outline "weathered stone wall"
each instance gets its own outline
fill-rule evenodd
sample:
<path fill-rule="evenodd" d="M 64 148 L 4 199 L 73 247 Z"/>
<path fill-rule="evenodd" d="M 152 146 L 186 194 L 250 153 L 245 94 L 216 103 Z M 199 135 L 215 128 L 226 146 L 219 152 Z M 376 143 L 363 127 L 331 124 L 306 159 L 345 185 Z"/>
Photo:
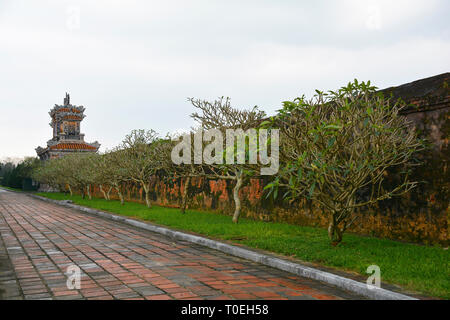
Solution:
<path fill-rule="evenodd" d="M 411 107 L 404 111 L 404 115 L 413 122 L 415 128 L 430 141 L 431 147 L 420 155 L 422 165 L 416 168 L 411 178 L 421 182 L 417 188 L 405 196 L 378 203 L 376 207 L 362 209 L 358 214 L 363 218 L 349 231 L 362 234 L 421 243 L 438 243 L 446 245 L 449 241 L 450 209 L 449 210 L 450 176 L 448 165 L 450 157 L 449 147 L 450 129 L 450 96 L 449 91 L 450 73 L 415 82 L 406 85 L 385 90 L 411 103 Z M 294 224 L 326 227 L 328 223 L 327 218 L 314 203 L 306 200 L 300 203 L 289 204 L 281 200 L 266 199 L 263 190 L 265 182 L 261 179 L 253 179 L 239 192 L 243 203 L 242 216 L 268 221 L 280 221 Z M 214 210 L 219 213 L 231 215 L 234 209 L 232 197 L 232 182 L 222 180 L 214 181 L 199 178 L 191 180 L 189 208 Z M 160 205 L 178 207 L 184 187 L 182 180 L 169 184 L 154 180 L 153 185 L 155 190 L 152 194 L 153 200 Z M 132 185 L 124 187 L 124 193 L 128 200 L 144 202 L 142 190 Z M 394 172 L 390 178 L 395 179 Z"/>

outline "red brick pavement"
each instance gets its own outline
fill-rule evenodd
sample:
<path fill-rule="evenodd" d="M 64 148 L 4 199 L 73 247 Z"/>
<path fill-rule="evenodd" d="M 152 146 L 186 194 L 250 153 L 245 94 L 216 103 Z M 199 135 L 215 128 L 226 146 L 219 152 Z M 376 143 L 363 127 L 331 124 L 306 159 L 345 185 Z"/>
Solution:
<path fill-rule="evenodd" d="M 2 250 L 12 266 L 10 272 L 0 270 L 0 289 L 3 288 L 3 299 L 147 299 L 151 300 L 166 299 L 360 299 L 360 297 L 319 282 L 297 276 L 200 246 L 170 239 L 164 236 L 85 214 L 75 210 L 37 200 L 24 195 L 0 190 L 0 259 Z M 68 290 L 66 270 L 69 265 L 77 265 L 82 271 L 80 290 Z"/>

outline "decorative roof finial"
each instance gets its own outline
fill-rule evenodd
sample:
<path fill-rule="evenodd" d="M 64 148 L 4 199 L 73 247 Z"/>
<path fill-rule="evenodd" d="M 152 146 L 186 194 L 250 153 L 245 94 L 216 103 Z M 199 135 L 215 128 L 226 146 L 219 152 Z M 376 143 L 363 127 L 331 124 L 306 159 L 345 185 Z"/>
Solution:
<path fill-rule="evenodd" d="M 66 91 L 66 95 L 64 99 L 64 105 L 66 106 L 70 104 L 70 96 Z"/>

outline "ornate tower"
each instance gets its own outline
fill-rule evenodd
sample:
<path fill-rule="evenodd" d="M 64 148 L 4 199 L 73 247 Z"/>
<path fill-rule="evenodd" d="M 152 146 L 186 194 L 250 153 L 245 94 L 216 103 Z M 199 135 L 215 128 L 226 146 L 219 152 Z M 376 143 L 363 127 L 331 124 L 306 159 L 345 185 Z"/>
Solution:
<path fill-rule="evenodd" d="M 47 142 L 47 148 L 37 147 L 36 151 L 41 160 L 45 160 L 59 157 L 72 152 L 97 152 L 100 145 L 97 141 L 93 143 L 86 143 L 84 140 L 84 134 L 80 133 L 80 125 L 85 116 L 84 113 L 85 108 L 82 106 L 77 106 L 70 104 L 70 96 L 66 93 L 64 100 L 63 105 L 55 105 L 49 112 L 51 119 L 50 125 L 53 130 L 53 138 Z"/>

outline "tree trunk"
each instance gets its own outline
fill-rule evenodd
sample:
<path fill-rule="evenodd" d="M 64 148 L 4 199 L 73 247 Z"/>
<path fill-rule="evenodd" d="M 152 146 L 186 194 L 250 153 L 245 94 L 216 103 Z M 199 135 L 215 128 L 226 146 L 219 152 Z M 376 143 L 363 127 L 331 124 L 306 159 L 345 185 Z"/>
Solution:
<path fill-rule="evenodd" d="M 329 224 L 328 231 L 328 235 L 332 245 L 336 246 L 337 245 L 342 241 L 342 231 L 335 221 L 335 216 L 333 215 Z"/>
<path fill-rule="evenodd" d="M 104 189 L 103 188 L 102 183 L 101 185 L 100 183 L 99 188 L 103 195 L 106 200 L 109 200 L 107 195 Z"/>
<path fill-rule="evenodd" d="M 143 184 L 143 186 L 145 193 L 145 198 L 146 204 L 148 208 L 151 208 L 151 203 L 149 191 L 150 187 L 148 184 Z"/>
<path fill-rule="evenodd" d="M 86 188 L 87 193 L 89 200 L 92 200 L 92 196 L 90 190 L 90 186 L 89 184 Z"/>
<path fill-rule="evenodd" d="M 121 192 L 120 187 L 118 187 L 116 186 L 115 188 L 118 194 L 121 204 L 122 205 L 124 205 L 124 198 L 122 193 Z"/>
<path fill-rule="evenodd" d="M 107 198 L 107 200 L 110 200 L 110 194 L 113 188 L 111 187 L 110 186 L 106 194 Z"/>
<path fill-rule="evenodd" d="M 238 223 L 240 214 L 241 212 L 241 202 L 239 196 L 239 191 L 243 183 L 243 175 L 242 171 L 240 171 L 237 176 L 236 184 L 233 190 L 233 196 L 235 204 L 235 211 L 232 219 L 233 223 Z"/>
<path fill-rule="evenodd" d="M 73 192 L 72 189 L 70 185 L 68 185 L 68 187 L 70 194 L 71 198 L 73 196 Z"/>
<path fill-rule="evenodd" d="M 189 175 L 186 179 L 183 192 L 183 195 L 181 209 L 181 213 L 183 213 L 184 214 L 186 209 L 187 203 L 188 191 L 188 187 L 189 189 L 191 177 Z"/>

